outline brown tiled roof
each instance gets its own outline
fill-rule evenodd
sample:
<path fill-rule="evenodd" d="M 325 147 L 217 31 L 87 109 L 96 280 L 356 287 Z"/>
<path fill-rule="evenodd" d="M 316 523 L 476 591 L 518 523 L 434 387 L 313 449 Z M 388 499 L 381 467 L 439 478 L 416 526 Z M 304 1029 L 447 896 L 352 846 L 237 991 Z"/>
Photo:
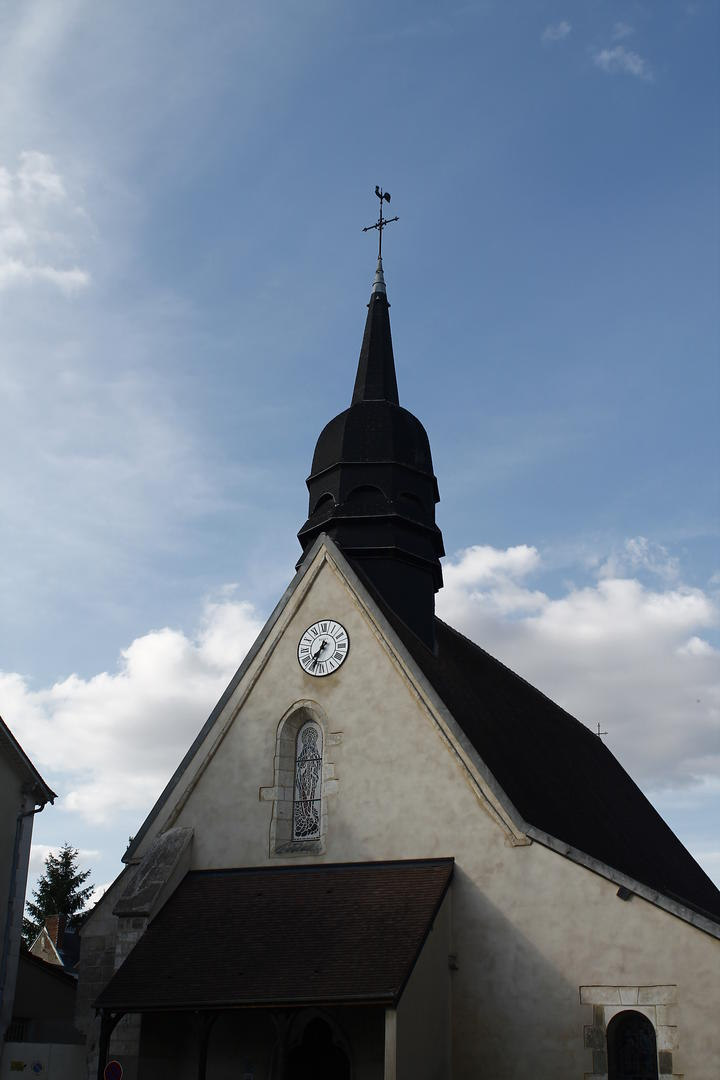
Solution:
<path fill-rule="evenodd" d="M 398 1001 L 447 890 L 453 871 L 452 858 L 406 861 L 218 870 L 189 872 L 95 1003 L 100 1008 L 131 1011 L 169 1010 L 256 1005 L 355 1002 L 393 1004 Z"/>

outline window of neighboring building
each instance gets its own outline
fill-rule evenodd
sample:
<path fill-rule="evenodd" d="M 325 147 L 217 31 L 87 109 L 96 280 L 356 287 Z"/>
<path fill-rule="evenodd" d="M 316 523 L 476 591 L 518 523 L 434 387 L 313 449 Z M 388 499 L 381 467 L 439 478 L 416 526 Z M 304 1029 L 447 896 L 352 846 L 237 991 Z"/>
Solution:
<path fill-rule="evenodd" d="M 658 1080 L 658 1066 L 656 1037 L 653 1025 L 647 1017 L 637 1011 L 627 1010 L 616 1014 L 607 1025 L 608 1080 Z"/>

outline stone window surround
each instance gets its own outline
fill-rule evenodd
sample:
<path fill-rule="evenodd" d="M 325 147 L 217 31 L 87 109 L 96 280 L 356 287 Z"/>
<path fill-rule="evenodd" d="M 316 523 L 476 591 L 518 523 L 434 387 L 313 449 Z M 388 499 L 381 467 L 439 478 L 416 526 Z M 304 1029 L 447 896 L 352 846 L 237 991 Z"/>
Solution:
<path fill-rule="evenodd" d="M 640 1013 L 650 1020 L 655 1030 L 658 1054 L 658 1073 L 660 1080 L 683 1080 L 683 1074 L 673 1072 L 672 1055 L 678 1046 L 677 1026 L 674 1021 L 675 1007 L 677 1003 L 677 985 L 596 985 L 579 987 L 581 1004 L 593 1005 L 593 1024 L 584 1026 L 584 1046 L 592 1051 L 593 1071 L 584 1073 L 584 1080 L 608 1080 L 607 1049 L 606 1031 L 610 1020 L 621 1012 L 632 1011 Z"/>
<path fill-rule="evenodd" d="M 337 794 L 338 786 L 335 763 L 329 760 L 329 751 L 342 742 L 342 732 L 330 732 L 327 714 L 317 702 L 304 698 L 293 703 L 281 718 L 277 728 L 272 786 L 259 788 L 259 800 L 272 802 L 269 850 L 271 856 L 306 856 L 310 854 L 325 854 L 328 822 L 327 799 Z M 310 719 L 321 728 L 323 736 L 323 756 L 322 769 L 320 838 L 311 840 L 292 840 L 292 821 L 295 784 L 295 767 L 296 741 L 299 728 Z"/>

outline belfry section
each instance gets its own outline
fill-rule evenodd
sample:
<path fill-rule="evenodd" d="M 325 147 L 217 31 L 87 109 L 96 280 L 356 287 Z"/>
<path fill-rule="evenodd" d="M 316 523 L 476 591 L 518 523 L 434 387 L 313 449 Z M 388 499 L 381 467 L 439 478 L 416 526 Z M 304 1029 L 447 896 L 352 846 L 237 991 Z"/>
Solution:
<path fill-rule="evenodd" d="M 369 305 L 351 405 L 327 424 L 318 438 L 307 484 L 309 492 L 309 517 L 297 535 L 305 553 L 320 533 L 329 535 L 390 607 L 428 647 L 434 648 L 434 595 L 443 586 L 440 559 L 444 554 L 442 535 L 435 522 L 435 504 L 440 500 L 428 438 L 421 421 L 399 404 L 387 298 L 381 259 L 378 265 Z"/>

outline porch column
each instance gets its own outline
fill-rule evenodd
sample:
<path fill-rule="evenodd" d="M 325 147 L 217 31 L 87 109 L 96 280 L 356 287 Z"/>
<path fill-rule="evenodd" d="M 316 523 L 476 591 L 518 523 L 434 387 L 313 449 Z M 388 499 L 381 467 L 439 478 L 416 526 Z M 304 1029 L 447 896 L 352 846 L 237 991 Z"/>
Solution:
<path fill-rule="evenodd" d="M 291 1010 L 273 1010 L 270 1015 L 276 1030 L 277 1040 L 271 1063 L 271 1077 L 275 1080 L 285 1080 L 286 1066 L 287 1042 L 288 1034 L 293 1015 Z"/>
<path fill-rule="evenodd" d="M 107 1062 L 110 1039 L 113 1031 L 119 1022 L 126 1014 L 122 1012 L 113 1012 L 110 1010 L 102 1010 L 101 1017 L 101 1023 L 98 1055 L 97 1076 L 98 1080 L 103 1080 L 104 1072 Z"/>
<path fill-rule="evenodd" d="M 205 1014 L 201 1017 L 201 1029 L 199 1049 L 198 1070 L 198 1080 L 206 1080 L 208 1051 L 211 1032 L 213 1026 L 219 1015 L 218 1011 Z"/>
<path fill-rule="evenodd" d="M 385 1044 L 384 1067 L 384 1080 L 396 1080 L 397 1072 L 397 1012 L 395 1008 L 389 1007 L 385 1009 Z"/>

